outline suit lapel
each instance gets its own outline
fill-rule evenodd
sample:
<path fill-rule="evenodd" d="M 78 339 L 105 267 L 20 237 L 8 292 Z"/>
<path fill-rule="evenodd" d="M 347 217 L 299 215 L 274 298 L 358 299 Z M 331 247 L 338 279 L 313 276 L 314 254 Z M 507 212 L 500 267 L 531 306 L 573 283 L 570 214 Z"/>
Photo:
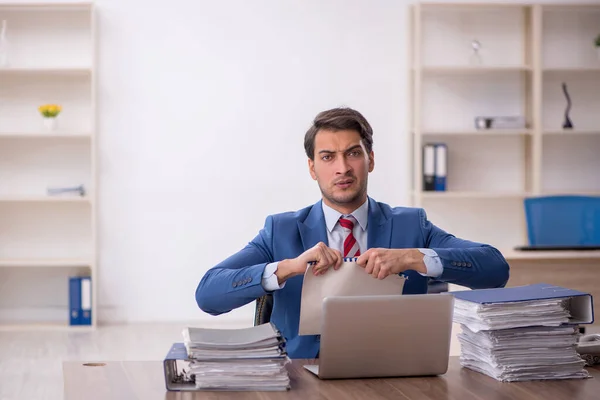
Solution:
<path fill-rule="evenodd" d="M 321 203 L 319 200 L 311 209 L 308 215 L 304 221 L 298 221 L 298 227 L 304 250 L 314 247 L 318 242 L 323 242 L 328 245 L 328 240 L 325 221 Z"/>
<path fill-rule="evenodd" d="M 392 219 L 385 216 L 378 203 L 369 197 L 368 229 L 367 230 L 368 234 L 367 245 L 368 248 L 391 248 Z"/>

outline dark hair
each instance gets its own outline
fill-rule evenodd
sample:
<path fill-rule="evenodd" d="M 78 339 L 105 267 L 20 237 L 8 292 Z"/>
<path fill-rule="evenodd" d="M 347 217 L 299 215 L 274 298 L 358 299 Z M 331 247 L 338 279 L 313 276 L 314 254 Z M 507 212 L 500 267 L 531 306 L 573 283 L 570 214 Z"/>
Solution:
<path fill-rule="evenodd" d="M 373 140 L 372 138 L 373 132 L 372 128 L 366 119 L 357 111 L 350 108 L 333 108 L 319 113 L 315 118 L 312 125 L 305 134 L 304 145 L 307 156 L 314 161 L 314 146 L 316 134 L 321 130 L 329 130 L 333 131 L 346 130 L 353 130 L 359 133 L 368 154 L 372 151 Z"/>

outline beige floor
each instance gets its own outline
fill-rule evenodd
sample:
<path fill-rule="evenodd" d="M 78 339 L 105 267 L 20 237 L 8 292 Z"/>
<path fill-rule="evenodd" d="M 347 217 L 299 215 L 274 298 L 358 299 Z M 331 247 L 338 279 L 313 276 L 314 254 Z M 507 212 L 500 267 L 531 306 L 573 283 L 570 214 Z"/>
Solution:
<path fill-rule="evenodd" d="M 18 332 L 0 332 L 0 400 L 19 400 L 23 399 L 48 400 L 63 399 L 62 361 L 69 360 L 103 361 L 122 360 L 162 360 L 173 342 L 181 341 L 181 331 L 186 323 L 170 324 L 144 324 L 100 326 L 97 330 L 88 332 L 42 331 Z M 457 355 L 460 349 L 454 337 L 450 354 Z"/>

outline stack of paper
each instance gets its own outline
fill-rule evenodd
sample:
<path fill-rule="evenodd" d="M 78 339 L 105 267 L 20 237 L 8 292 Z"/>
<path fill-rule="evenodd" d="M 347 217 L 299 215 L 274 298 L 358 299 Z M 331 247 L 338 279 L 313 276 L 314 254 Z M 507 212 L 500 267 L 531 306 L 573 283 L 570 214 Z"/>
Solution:
<path fill-rule="evenodd" d="M 197 389 L 214 390 L 230 390 L 269 391 L 288 390 L 291 386 L 286 366 L 290 361 L 285 350 L 285 341 L 274 325 L 268 323 L 254 327 L 239 329 L 222 329 L 186 328 L 183 332 L 184 342 L 189 358 L 189 373 L 193 378 Z"/>
<path fill-rule="evenodd" d="M 581 378 L 589 377 L 584 361 L 577 352 L 576 348 L 579 335 L 577 324 L 592 321 L 591 297 L 583 293 L 551 285 L 537 284 L 522 287 L 455 292 L 454 322 L 461 324 L 462 332 L 458 336 L 461 346 L 460 362 L 463 366 L 487 375 L 501 381 L 516 381 Z M 571 315 L 575 309 L 578 314 L 579 319 Z"/>
<path fill-rule="evenodd" d="M 532 326 L 536 325 L 543 326 L 558 326 L 569 322 L 569 313 L 566 307 L 568 300 L 564 299 L 555 299 L 535 300 L 516 302 L 481 304 L 455 298 L 454 321 L 468 326 L 472 331 L 503 329 Z"/>
<path fill-rule="evenodd" d="M 575 327 L 536 327 L 494 330 L 475 332 L 463 325 L 462 332 L 458 337 L 461 344 L 461 355 L 460 360 L 462 365 L 502 381 L 519 381 L 545 379 L 556 379 L 583 378 L 588 377 L 588 372 L 584 369 L 585 363 L 575 350 L 579 330 Z"/>

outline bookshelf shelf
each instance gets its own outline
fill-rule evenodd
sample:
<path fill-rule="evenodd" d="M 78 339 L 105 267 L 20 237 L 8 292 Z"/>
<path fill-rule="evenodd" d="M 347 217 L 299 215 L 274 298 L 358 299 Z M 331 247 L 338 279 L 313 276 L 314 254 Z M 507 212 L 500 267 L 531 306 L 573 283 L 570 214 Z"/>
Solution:
<path fill-rule="evenodd" d="M 459 236 L 493 244 L 502 250 L 528 243 L 523 201 L 527 197 L 551 194 L 600 195 L 600 182 L 596 171 L 600 170 L 600 58 L 592 40 L 600 33 L 600 4 L 517 4 L 439 3 L 423 2 L 412 6 L 410 29 L 412 39 L 409 47 L 410 117 L 408 124 L 411 205 L 425 208 L 431 220 Z M 424 191 L 423 146 L 430 143 L 444 143 L 447 147 L 446 192 Z M 475 130 L 475 118 L 521 116 L 525 123 L 513 129 Z M 565 83 L 573 103 L 570 115 L 575 129 L 567 131 L 562 129 L 567 102 L 561 86 Z M 540 253 L 525 254 L 509 252 L 511 258 L 544 258 Z M 574 255 L 565 253 L 565 260 Z"/>
<path fill-rule="evenodd" d="M 0 196 L 0 204 L 3 203 L 91 203 L 92 198 L 88 196 L 70 196 L 65 195 L 61 196 Z"/>
<path fill-rule="evenodd" d="M 487 73 L 492 74 L 510 72 L 530 72 L 532 69 L 528 66 L 464 66 L 440 65 L 438 66 L 425 66 L 421 69 L 423 73 L 458 74 L 470 74 L 474 73 L 483 74 Z"/>
<path fill-rule="evenodd" d="M 523 192 L 455 192 L 449 191 L 441 192 L 429 191 L 421 192 L 421 196 L 425 199 L 489 199 L 522 198 L 529 196 L 529 193 Z"/>
<path fill-rule="evenodd" d="M 544 130 L 543 135 L 565 136 L 582 135 L 600 135 L 600 127 L 599 129 L 585 130 L 580 130 L 576 129 L 572 130 L 551 130 L 545 131 Z"/>
<path fill-rule="evenodd" d="M 566 74 L 596 74 L 600 73 L 600 64 L 599 66 L 581 67 L 565 67 L 561 68 L 559 67 L 553 68 L 549 67 L 543 68 L 543 72 L 549 74 L 555 73 Z"/>
<path fill-rule="evenodd" d="M 94 264 L 90 260 L 80 259 L 64 259 L 60 258 L 52 259 L 28 259 L 24 258 L 22 259 L 0 259 L 0 267 L 13 268 L 19 268 L 23 267 L 32 268 L 62 268 L 85 267 L 90 267 Z"/>
<path fill-rule="evenodd" d="M 491 136 L 510 136 L 531 135 L 533 132 L 527 129 L 491 129 L 489 130 L 470 130 L 442 131 L 422 131 L 420 135 L 427 136 L 476 136 L 480 137 Z"/>
<path fill-rule="evenodd" d="M 96 20 L 94 2 L 0 3 L 0 21 L 6 20 L 6 38 L 9 44 L 6 62 L 0 64 L 0 203 L 0 279 L 4 285 L 0 294 L 0 330 L 83 330 L 97 327 L 97 202 L 96 67 Z M 69 326 L 69 275 L 91 276 L 92 317 L 91 326 Z M 37 107 L 49 103 L 62 105 L 62 110 L 57 119 L 58 126 L 53 130 L 46 127 Z M 46 193 L 49 188 L 71 188 L 84 185 L 86 196 L 66 193 L 51 196 Z"/>
<path fill-rule="evenodd" d="M 86 67 L 51 67 L 47 68 L 25 67 L 10 67 L 6 68 L 0 68 L 0 79 L 4 76 L 20 75 L 29 76 L 34 76 L 38 75 L 43 76 L 91 76 L 92 72 L 92 68 Z"/>
<path fill-rule="evenodd" d="M 0 132 L 0 140 L 5 139 L 73 139 L 77 140 L 82 139 L 87 140 L 92 137 L 92 133 L 68 132 L 62 133 L 58 132 Z"/>

